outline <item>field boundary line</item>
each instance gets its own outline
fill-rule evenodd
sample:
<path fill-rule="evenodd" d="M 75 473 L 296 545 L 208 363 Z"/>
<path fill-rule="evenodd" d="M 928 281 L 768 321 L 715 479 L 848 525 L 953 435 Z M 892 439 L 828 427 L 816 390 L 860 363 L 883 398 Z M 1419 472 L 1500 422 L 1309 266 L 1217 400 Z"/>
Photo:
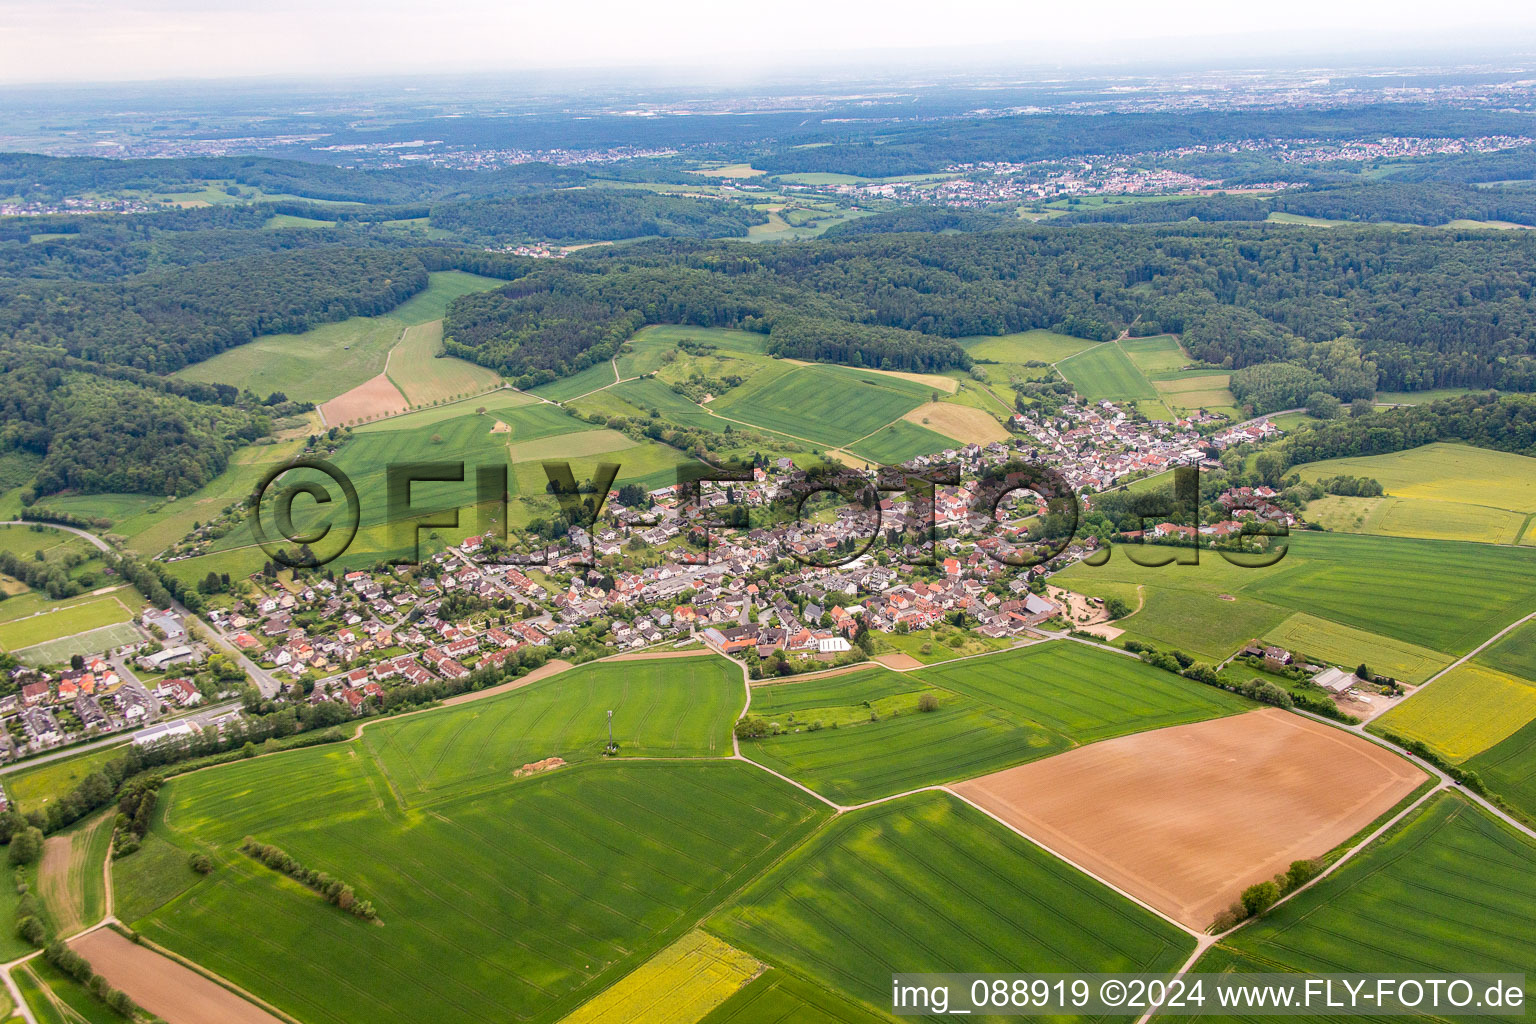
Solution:
<path fill-rule="evenodd" d="M 1399 702 L 1393 709 L 1399 708 L 1439 679 L 1469 662 L 1478 655 L 1513 631 L 1536 618 L 1536 612 L 1531 612 L 1498 632 L 1472 650 L 1430 677 Z"/>
<path fill-rule="evenodd" d="M 971 807 L 1050 856 L 1066 864 L 1114 892 L 1176 927 L 1182 932 L 1195 938 L 1198 942 L 1205 933 L 1198 931 L 1168 915 L 1053 849 L 992 812 L 950 788 L 951 783 L 936 787 Z M 893 797 L 885 801 L 897 799 Z"/>
<path fill-rule="evenodd" d="M 120 933 L 125 930 L 138 937 L 130 940 L 218 985 L 240 998 L 290 1024 L 303 1024 L 303 1022 L 282 1010 L 263 1000 L 208 968 L 160 945 L 141 933 L 134 931 L 112 916 L 104 921 L 97 927 L 112 927 Z"/>

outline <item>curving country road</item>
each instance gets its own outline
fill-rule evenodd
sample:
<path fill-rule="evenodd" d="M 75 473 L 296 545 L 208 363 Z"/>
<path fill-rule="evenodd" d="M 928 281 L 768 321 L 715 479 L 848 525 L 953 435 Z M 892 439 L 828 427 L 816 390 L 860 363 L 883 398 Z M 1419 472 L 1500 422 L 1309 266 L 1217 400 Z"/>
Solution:
<path fill-rule="evenodd" d="M 178 600 L 173 599 L 172 608 L 190 626 L 194 625 L 227 655 L 241 667 L 258 687 L 264 697 L 271 697 L 279 693 L 283 685 L 268 672 L 249 660 L 242 652 L 226 639 L 222 631 L 197 617 Z M 81 528 L 49 522 L 38 523 L 24 520 L 0 521 L 0 525 L 39 525 L 71 533 L 85 539 L 104 552 L 113 552 L 113 548 L 97 536 Z"/>

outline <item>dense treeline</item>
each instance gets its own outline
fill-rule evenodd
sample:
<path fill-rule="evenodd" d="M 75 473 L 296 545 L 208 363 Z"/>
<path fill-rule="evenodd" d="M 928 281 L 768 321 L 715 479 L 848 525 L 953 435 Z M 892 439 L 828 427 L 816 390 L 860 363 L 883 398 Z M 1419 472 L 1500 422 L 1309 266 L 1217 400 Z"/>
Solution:
<path fill-rule="evenodd" d="M 1536 396 L 1489 393 L 1459 396 L 1424 405 L 1379 410 L 1367 416 L 1328 421 L 1289 436 L 1271 450 L 1284 457 L 1281 473 L 1290 466 L 1336 458 L 1385 454 L 1415 448 L 1438 441 L 1458 441 L 1481 447 L 1536 456 Z"/>
<path fill-rule="evenodd" d="M 263 334 L 305 330 L 322 322 L 385 312 L 428 286 L 427 272 L 419 260 L 405 252 L 337 247 L 280 253 L 219 262 L 107 284 L 10 285 L 0 305 L 0 334 L 16 341 L 58 346 L 87 360 L 122 364 L 159 373 L 170 372 Z"/>
<path fill-rule="evenodd" d="M 447 350 L 533 384 L 604 360 L 639 322 L 737 326 L 770 334 L 794 317 L 825 321 L 853 337 L 867 327 L 868 340 L 838 341 L 848 360 L 856 350 L 865 365 L 881 366 L 880 327 L 950 338 L 1048 328 L 1098 340 L 1135 325 L 1138 333 L 1178 332 L 1195 358 L 1228 369 L 1287 362 L 1321 378 L 1329 391 L 1346 400 L 1384 390 L 1487 386 L 1508 390 L 1536 390 L 1536 236 L 1338 229 L 1324 234 L 1270 226 L 1211 226 L 1194 224 L 1120 228 L 1050 225 L 968 235 L 878 235 L 762 249 L 675 240 L 587 254 L 532 269 L 510 287 L 461 299 L 450 309 L 445 331 Z M 1275 381 L 1255 380 L 1254 395 Z"/>
<path fill-rule="evenodd" d="M 731 201 L 597 188 L 558 191 L 525 197 L 433 205 L 431 212 L 431 226 L 466 237 L 498 242 L 540 239 L 556 241 L 615 240 L 648 236 L 702 238 L 746 236 L 749 226 L 768 222 L 765 214 Z"/>
<path fill-rule="evenodd" d="M 491 172 L 456 171 L 426 166 L 370 170 L 355 170 L 308 162 L 253 156 L 205 158 L 139 159 L 56 158 L 22 153 L 0 153 L 0 193 L 35 202 L 51 202 L 82 193 L 133 190 L 164 194 L 182 191 L 188 186 L 229 180 L 244 188 L 323 201 L 374 204 L 413 204 L 436 198 L 466 198 L 578 184 L 589 179 L 586 171 L 540 164 L 525 164 Z"/>
<path fill-rule="evenodd" d="M 1127 203 L 1068 215 L 1067 220 L 1076 222 L 1171 223 L 1194 219 L 1202 221 L 1263 221 L 1273 212 L 1336 220 L 1370 223 L 1387 222 L 1434 226 L 1457 220 L 1499 221 L 1536 225 L 1536 191 L 1527 189 L 1483 188 L 1455 184 L 1386 182 L 1283 193 L 1269 198 L 1233 195 L 1216 195 L 1163 201 Z"/>
<path fill-rule="evenodd" d="M 1085 210 L 1070 212 L 1061 219 L 1063 223 L 1114 223 L 1129 224 L 1176 223 L 1193 219 L 1204 222 L 1243 221 L 1264 221 L 1275 208 L 1266 197 L 1219 194 L 1166 200 L 1131 201 Z"/>
<path fill-rule="evenodd" d="M 262 436 L 271 429 L 265 410 L 198 402 L 166 391 L 63 368 L 57 360 L 29 359 L 26 352 L 0 353 L 0 450 L 43 456 L 34 485 L 22 494 L 22 500 L 67 489 L 89 492 L 124 491 L 165 495 L 189 493 L 223 471 L 234 448 Z"/>
<path fill-rule="evenodd" d="M 231 450 L 269 432 L 271 419 L 303 412 L 308 404 L 288 402 L 270 407 L 228 385 L 185 381 L 162 374 L 263 334 L 299 330 L 343 317 L 384 313 L 426 286 L 429 270 L 459 269 L 514 280 L 533 264 L 524 258 L 446 246 L 407 249 L 319 246 L 237 259 L 198 261 L 189 269 L 96 282 L 0 281 L 0 453 L 17 452 L 44 458 L 31 495 L 66 490 L 185 494 L 211 480 L 227 466 Z M 110 227 L 100 231 L 108 252 L 114 239 L 138 237 L 137 218 L 74 218 Z M 152 234 L 141 244 L 160 252 L 170 240 L 205 240 L 212 232 L 192 230 Z M 300 230 L 230 230 L 228 237 L 260 239 L 318 234 Z M 262 223 L 244 211 L 197 217 L 198 223 Z M 89 225 L 70 237 L 96 239 L 98 228 Z M 145 217 L 169 224 L 181 215 L 149 214 Z"/>
<path fill-rule="evenodd" d="M 848 220 L 832 225 L 822 234 L 825 238 L 846 238 L 863 235 L 904 232 L 966 232 L 989 231 L 1018 226 L 1019 218 L 1009 215 L 977 212 L 934 207 L 907 207 L 896 210 Z"/>
<path fill-rule="evenodd" d="M 0 241 L 0 277 L 39 280 L 70 280 L 104 282 L 135 275 L 280 252 L 326 246 L 352 245 L 382 248 L 400 244 L 403 239 L 350 227 L 329 227 L 264 230 L 249 228 L 223 228 L 204 230 L 123 230 L 136 224 L 138 217 L 89 218 L 103 228 L 75 231 L 54 239 L 39 231 L 40 241 Z"/>
<path fill-rule="evenodd" d="M 248 835 L 241 843 L 240 850 L 257 861 L 298 881 L 320 894 L 326 901 L 346 912 L 370 922 L 378 918 L 371 901 L 359 899 L 351 886 L 323 872 L 305 866 L 279 847 L 259 842 Z"/>
<path fill-rule="evenodd" d="M 114 492 L 184 495 L 204 485 L 224 470 L 234 449 L 271 431 L 265 418 L 237 409 L 201 404 L 116 382 L 73 374 L 65 376 L 50 411 L 57 410 L 35 489 L 41 495 L 68 489 L 87 493 Z"/>

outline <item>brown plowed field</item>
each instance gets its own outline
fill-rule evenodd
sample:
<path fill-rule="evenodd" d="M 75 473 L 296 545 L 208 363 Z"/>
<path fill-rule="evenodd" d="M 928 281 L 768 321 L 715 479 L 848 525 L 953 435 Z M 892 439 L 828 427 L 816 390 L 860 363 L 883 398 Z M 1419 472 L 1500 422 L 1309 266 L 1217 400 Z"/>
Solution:
<path fill-rule="evenodd" d="M 327 426 L 334 426 L 375 419 L 405 412 L 410 407 L 405 397 L 386 375 L 379 374 L 338 397 L 324 403 L 319 407 Z"/>
<path fill-rule="evenodd" d="M 1001 818 L 1041 844 L 1180 922 L 1203 929 L 1248 886 L 1272 877 L 1295 860 L 1322 856 L 1387 811 L 1424 781 L 1424 773 L 1393 753 L 1345 732 L 1278 709 L 1266 708 L 1235 716 L 1108 740 L 953 786 L 957 793 Z"/>
<path fill-rule="evenodd" d="M 141 1006 L 172 1024 L 282 1024 L 281 1019 L 177 962 L 131 941 L 109 928 L 101 928 L 69 943 L 72 948 L 90 962 L 95 971 Z"/>

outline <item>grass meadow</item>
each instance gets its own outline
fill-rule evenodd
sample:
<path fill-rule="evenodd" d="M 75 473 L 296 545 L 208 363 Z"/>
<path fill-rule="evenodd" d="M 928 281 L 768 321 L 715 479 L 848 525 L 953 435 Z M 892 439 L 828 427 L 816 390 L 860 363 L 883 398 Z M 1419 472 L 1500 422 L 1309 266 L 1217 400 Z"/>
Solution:
<path fill-rule="evenodd" d="M 1383 637 L 1313 616 L 1299 611 L 1263 636 L 1264 640 L 1319 661 L 1344 665 L 1351 669 L 1363 663 L 1375 673 L 1412 683 L 1421 683 L 1451 663 L 1452 657 L 1407 642 Z"/>
<path fill-rule="evenodd" d="M 929 398 L 933 389 L 899 378 L 822 364 L 799 366 L 788 365 L 788 372 L 776 374 L 761 373 L 711 404 L 711 410 L 723 416 L 832 447 L 852 444 L 880 430 Z"/>
<path fill-rule="evenodd" d="M 1127 585 L 1142 587 L 1147 610 L 1157 609 L 1179 624 L 1178 630 L 1150 629 L 1129 618 L 1126 627 L 1169 648 L 1222 635 L 1229 654 L 1247 639 L 1231 623 L 1243 601 L 1256 601 L 1279 610 L 1274 614 L 1253 612 L 1254 626 L 1269 617 L 1272 621 L 1249 635 L 1259 637 L 1297 611 L 1393 640 L 1456 656 L 1467 653 L 1518 617 L 1513 610 L 1536 604 L 1536 552 L 1474 543 L 1301 532 L 1290 535 L 1285 556 L 1273 566 L 1262 568 L 1237 567 L 1211 551 L 1203 551 L 1198 565 L 1139 566 L 1118 550 L 1104 566 L 1075 564 L 1060 575 L 1059 584 L 1096 597 L 1107 588 L 1122 596 Z"/>
<path fill-rule="evenodd" d="M 625 382 L 599 394 L 616 396 L 635 408 L 640 415 L 647 415 L 652 411 L 657 411 L 662 419 L 680 426 L 722 432 L 728 424 L 677 393 L 660 380 L 652 378 Z"/>
<path fill-rule="evenodd" d="M 107 747 L 13 771 L 3 777 L 6 790 L 19 810 L 23 813 L 38 809 L 69 792 L 87 776 L 122 754 L 122 748 Z"/>
<path fill-rule="evenodd" d="M 724 757 L 731 754 L 731 727 L 745 700 L 739 668 L 720 657 L 603 663 L 578 667 L 502 696 L 474 701 L 432 714 L 371 724 L 363 733 L 363 746 L 376 760 L 399 797 L 410 804 L 463 784 L 497 784 L 522 765 L 556 755 L 570 762 L 600 758 L 607 739 L 606 711 L 613 710 L 613 732 L 622 756 L 673 757 Z"/>
<path fill-rule="evenodd" d="M 206 966 L 308 1023 L 467 1024 L 492 1018 L 553 1023 L 626 975 L 687 932 L 710 909 L 801 839 L 825 814 L 809 797 L 738 761 L 594 763 L 514 781 L 504 774 L 492 788 L 449 791 L 427 811 L 402 809 L 368 754 L 349 744 L 260 759 L 175 779 L 160 796 L 163 816 L 151 833 L 184 850 L 203 849 L 216 859 L 216 869 L 131 924 L 149 938 Z M 245 834 L 279 846 L 301 861 L 345 879 L 377 906 L 382 927 L 343 914 L 300 885 L 236 852 Z M 133 855 L 117 865 L 119 878 L 136 872 Z"/>
<path fill-rule="evenodd" d="M 612 361 L 603 360 L 573 375 L 529 389 L 529 393 L 550 401 L 559 402 L 568 401 L 618 381 Z"/>
<path fill-rule="evenodd" d="M 102 627 L 127 622 L 132 616 L 130 610 L 113 596 L 108 595 L 83 601 L 67 603 L 45 612 L 0 624 L 0 649 L 13 651 Z"/>
<path fill-rule="evenodd" d="M 1055 363 L 1093 347 L 1098 343 L 1085 339 L 1044 330 L 1034 330 L 1020 333 L 996 336 L 979 336 L 959 339 L 972 358 L 1000 364 L 1023 364 L 1029 362 Z"/>
<path fill-rule="evenodd" d="M 1536 958 L 1536 878 L 1529 869 L 1536 844 L 1455 793 L 1435 795 L 1424 807 L 1322 882 L 1222 941 L 1195 968 L 1211 970 L 1229 950 L 1262 965 L 1264 971 L 1407 973 L 1427 970 L 1526 973 Z"/>
<path fill-rule="evenodd" d="M 1084 399 L 1093 402 L 1103 400 L 1156 402 L 1159 397 L 1158 391 L 1116 342 L 1104 342 L 1060 362 L 1057 367 Z"/>
<path fill-rule="evenodd" d="M 1384 455 L 1329 460 L 1296 467 L 1303 480 L 1312 481 L 1340 475 L 1373 477 L 1383 485 L 1385 498 L 1357 500 L 1354 505 L 1339 508 L 1329 521 L 1333 528 L 1369 534 L 1505 544 L 1519 543 L 1528 520 L 1536 511 L 1536 458 L 1457 444 L 1438 443 Z"/>
<path fill-rule="evenodd" d="M 264 396 L 276 390 L 295 400 L 322 402 L 345 392 L 384 371 L 390 353 L 407 328 L 443 318 L 449 301 L 462 295 L 501 286 L 506 282 L 458 271 L 432 272 L 428 288 L 386 314 L 373 317 L 358 317 L 322 325 L 301 333 L 264 336 L 177 371 L 176 377 L 210 383 L 226 383 Z"/>
<path fill-rule="evenodd" d="M 879 1007 L 889 1006 L 891 973 L 900 972 L 973 972 L 1018 970 L 1021 963 L 1033 971 L 1158 971 L 1174 969 L 1195 947 L 1191 937 L 1007 830 L 951 795 L 929 792 L 843 815 L 755 882 L 707 926 L 733 945 Z"/>

